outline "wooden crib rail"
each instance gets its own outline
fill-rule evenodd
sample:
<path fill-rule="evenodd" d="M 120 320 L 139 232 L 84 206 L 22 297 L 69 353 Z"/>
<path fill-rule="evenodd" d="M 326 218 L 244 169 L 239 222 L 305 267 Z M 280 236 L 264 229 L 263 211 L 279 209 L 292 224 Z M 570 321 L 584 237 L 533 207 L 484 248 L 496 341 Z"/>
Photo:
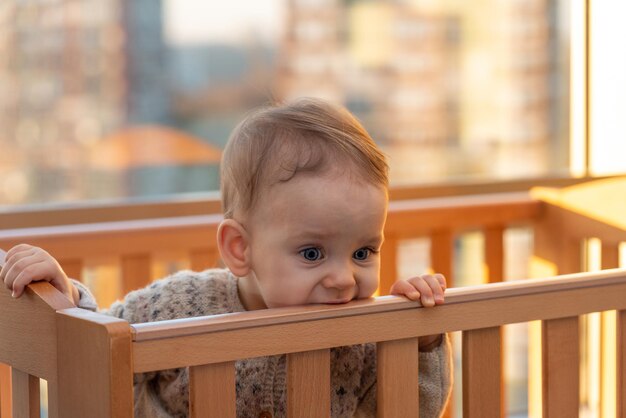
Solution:
<path fill-rule="evenodd" d="M 105 298 L 107 304 L 135 289 L 145 286 L 153 279 L 152 270 L 156 261 L 167 261 L 165 253 L 173 251 L 184 253 L 191 269 L 198 270 L 217 266 L 219 258 L 215 238 L 221 215 L 199 215 L 154 219 L 132 220 L 32 228 L 2 229 L 0 236 L 0 248 L 8 249 L 20 243 L 27 243 L 44 248 L 56 258 L 69 276 L 78 279 L 84 276 L 85 267 L 98 265 L 103 257 L 113 258 L 120 271 L 121 280 L 120 293 L 110 300 Z M 542 210 L 540 202 L 530 198 L 527 193 L 502 193 L 495 195 L 485 195 L 426 199 L 391 202 L 385 229 L 385 242 L 382 253 L 380 294 L 387 294 L 391 285 L 398 277 L 397 261 L 400 241 L 411 238 L 429 237 L 431 241 L 431 268 L 447 276 L 450 288 L 453 284 L 453 242 L 458 233 L 471 229 L 484 231 L 486 239 L 486 259 L 490 282 L 502 280 L 504 274 L 503 235 L 507 228 L 520 225 L 531 225 Z M 102 302 L 103 294 L 96 297 Z"/>
<path fill-rule="evenodd" d="M 409 338 L 438 333 L 491 327 L 514 323 L 577 316 L 585 313 L 626 308 L 626 270 L 617 269 L 593 273 L 582 273 L 551 278 L 539 279 L 448 289 L 446 293 L 446 303 L 433 309 L 417 309 L 421 304 L 400 297 L 388 296 L 353 302 L 345 305 L 316 305 L 247 312 L 130 325 L 133 331 L 133 347 L 136 353 L 134 365 L 136 373 L 252 357 L 318 349 L 375 341 Z"/>
<path fill-rule="evenodd" d="M 134 372 L 142 372 L 190 366 L 192 402 L 197 393 L 196 416 L 234 416 L 234 361 L 243 358 L 288 353 L 288 375 L 293 380 L 288 386 L 288 399 L 295 405 L 309 405 L 310 395 L 320 400 L 321 410 L 304 408 L 311 414 L 294 411 L 292 417 L 327 415 L 329 383 L 327 370 L 329 366 L 328 349 L 332 347 L 377 341 L 379 368 L 379 417 L 409 417 L 407 409 L 396 409 L 408 399 L 416 400 L 417 362 L 417 336 L 463 330 L 464 417 L 499 417 L 502 409 L 500 372 L 500 327 L 505 324 L 541 320 L 543 325 L 544 416 L 565 418 L 578 415 L 579 379 L 578 316 L 589 312 L 619 310 L 617 349 L 621 360 L 626 336 L 622 331 L 626 306 L 626 270 L 613 270 L 518 282 L 511 282 L 448 290 L 446 304 L 432 309 L 417 309 L 420 304 L 395 297 L 385 297 L 338 306 L 314 306 L 232 314 L 133 325 Z M 622 383 L 626 377 L 624 366 L 620 363 L 618 373 L 620 407 L 625 401 Z M 218 386 L 218 391 L 207 390 Z"/>
<path fill-rule="evenodd" d="M 59 386 L 50 399 L 50 417 L 132 417 L 132 373 L 189 366 L 191 416 L 235 417 L 234 363 L 237 359 L 287 353 L 287 362 L 289 418 L 328 416 L 330 401 L 329 348 L 376 341 L 378 350 L 378 417 L 417 417 L 418 336 L 460 330 L 463 334 L 463 409 L 465 418 L 498 418 L 502 409 L 501 368 L 500 363 L 501 325 L 541 319 L 543 330 L 543 414 L 552 418 L 577 416 L 579 401 L 579 355 L 578 316 L 590 312 L 618 310 L 617 335 L 617 409 L 624 412 L 626 371 L 624 366 L 626 331 L 626 269 L 542 279 L 449 289 L 446 304 L 430 309 L 419 309 L 419 303 L 391 296 L 339 305 L 316 305 L 130 325 L 123 321 L 75 308 L 67 308 L 69 300 L 49 301 L 46 291 L 61 295 L 47 283 L 32 284 L 23 300 L 12 301 L 4 288 L 0 292 L 2 313 L 36 305 L 44 305 L 45 321 L 56 316 L 56 326 L 48 322 L 38 341 L 19 336 L 16 341 L 27 341 L 31 346 L 22 350 L 30 355 L 35 366 L 26 373 L 54 380 L 55 368 Z M 14 377 L 14 410 L 31 411 L 18 416 L 34 416 L 32 397 L 24 398 L 24 386 L 32 389 L 34 379 Z M 55 355 L 55 344 L 49 345 L 50 328 L 58 343 L 58 360 L 36 357 L 42 342 L 49 341 L 43 349 Z M 16 333 L 11 321 L 2 320 L 2 343 Z M 21 360 L 6 357 L 5 361 L 16 367 Z M 10 353 L 12 348 L 1 345 L 2 353 Z"/>

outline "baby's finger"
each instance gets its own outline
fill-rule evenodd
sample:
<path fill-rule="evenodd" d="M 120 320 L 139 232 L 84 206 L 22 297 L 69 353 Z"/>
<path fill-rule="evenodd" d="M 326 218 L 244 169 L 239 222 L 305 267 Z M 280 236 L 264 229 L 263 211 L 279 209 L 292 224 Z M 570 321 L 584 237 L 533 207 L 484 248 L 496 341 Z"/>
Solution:
<path fill-rule="evenodd" d="M 420 292 L 422 305 L 426 307 L 430 307 L 435 306 L 436 302 L 435 298 L 435 294 L 429 283 L 427 278 L 430 275 L 422 275 L 424 276 L 415 277 L 408 280 L 409 283 L 413 286 Z"/>
<path fill-rule="evenodd" d="M 399 280 L 393 284 L 390 290 L 390 294 L 395 295 L 399 295 L 404 296 L 412 300 L 416 301 L 420 300 L 421 295 L 419 291 L 411 284 L 404 280 Z"/>
<path fill-rule="evenodd" d="M 14 253 L 3 269 L 3 274 L 6 276 L 2 279 L 8 289 L 13 290 L 14 283 L 18 276 L 23 273 L 26 273 L 26 277 L 28 277 L 37 271 L 30 266 L 41 262 L 42 260 L 41 256 L 37 254 L 37 252 L 32 253 L 28 250 Z"/>
<path fill-rule="evenodd" d="M 443 286 L 438 278 L 434 275 L 427 275 L 422 277 L 429 287 L 430 287 L 435 304 L 443 304 L 444 300 L 445 285 Z"/>
<path fill-rule="evenodd" d="M 26 267 L 17 274 L 12 284 L 12 296 L 16 298 L 20 297 L 23 293 L 26 285 L 36 281 L 48 280 L 48 281 L 52 279 L 52 277 L 45 267 L 47 265 L 42 261 L 36 261 Z"/>
<path fill-rule="evenodd" d="M 36 253 L 38 248 L 28 244 L 18 244 L 7 251 L 6 260 L 8 261 L 12 258 L 18 256 L 18 257 L 28 255 L 32 255 Z"/>
<path fill-rule="evenodd" d="M 440 284 L 442 289 L 447 289 L 447 283 L 444 275 L 438 273 L 433 275 L 435 278 Z"/>
<path fill-rule="evenodd" d="M 11 248 L 7 253 L 5 259 L 5 263 L 0 273 L 0 277 L 6 284 L 9 273 L 14 267 L 18 263 L 24 263 L 20 260 L 26 259 L 32 257 L 36 255 L 36 248 L 25 244 L 21 244 Z M 15 279 L 13 278 L 9 280 L 12 282 Z"/>

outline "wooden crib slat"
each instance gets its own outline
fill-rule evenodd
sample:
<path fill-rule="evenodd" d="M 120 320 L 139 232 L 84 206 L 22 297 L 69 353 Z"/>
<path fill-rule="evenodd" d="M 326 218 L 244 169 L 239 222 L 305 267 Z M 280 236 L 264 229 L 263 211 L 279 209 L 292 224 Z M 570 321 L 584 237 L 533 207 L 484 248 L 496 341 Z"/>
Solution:
<path fill-rule="evenodd" d="M 0 418 L 12 418 L 11 380 L 11 368 L 8 364 L 0 363 Z"/>
<path fill-rule="evenodd" d="M 287 354 L 287 418 L 318 418 L 330 416 L 330 349 L 325 349 Z"/>
<path fill-rule="evenodd" d="M 616 342 L 617 346 L 616 350 L 617 356 L 616 362 L 617 372 L 617 395 L 616 418 L 626 418 L 626 310 L 622 310 L 617 312 L 616 328 L 617 334 Z"/>
<path fill-rule="evenodd" d="M 419 418 L 419 398 L 418 375 L 419 354 L 417 337 L 407 339 L 386 341 L 377 343 L 377 413 L 379 418 Z"/>
<path fill-rule="evenodd" d="M 122 273 L 123 293 L 126 294 L 129 292 L 143 287 L 150 283 L 151 277 L 151 257 L 147 254 L 135 254 L 133 255 L 126 255 L 122 257 L 121 262 Z"/>
<path fill-rule="evenodd" d="M 12 391 L 13 415 L 22 418 L 40 418 L 40 401 L 39 378 L 33 376 L 14 368 L 12 370 Z"/>
<path fill-rule="evenodd" d="M 485 261 L 488 268 L 488 282 L 491 283 L 503 281 L 504 275 L 504 234 L 505 228 L 502 226 L 498 225 L 487 228 L 484 232 L 485 238 Z"/>
<path fill-rule="evenodd" d="M 189 368 L 190 418 L 211 417 L 235 418 L 236 414 L 235 369 L 235 362 L 230 362 L 218 363 L 209 365 L 193 366 Z"/>
<path fill-rule="evenodd" d="M 498 418 L 503 416 L 502 387 L 502 363 L 501 348 L 502 340 L 500 327 L 490 327 L 492 328 L 477 329 L 463 332 L 462 364 L 463 376 L 463 418 Z"/>
<path fill-rule="evenodd" d="M 542 390 L 543 398 L 543 416 L 551 418 L 570 418 L 579 415 L 579 405 L 579 317 L 571 317 L 542 321 L 542 362 L 543 384 Z"/>

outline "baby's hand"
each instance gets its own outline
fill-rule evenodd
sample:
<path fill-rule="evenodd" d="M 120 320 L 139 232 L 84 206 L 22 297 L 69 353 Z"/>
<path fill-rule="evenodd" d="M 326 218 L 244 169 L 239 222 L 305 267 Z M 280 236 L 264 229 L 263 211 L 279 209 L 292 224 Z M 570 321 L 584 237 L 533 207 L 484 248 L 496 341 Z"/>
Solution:
<path fill-rule="evenodd" d="M 446 281 L 444 276 L 440 274 L 425 274 L 420 276 L 414 277 L 407 280 L 400 280 L 395 282 L 390 289 L 390 294 L 395 295 L 402 295 L 410 299 L 415 301 L 419 300 L 424 307 L 430 307 L 444 303 L 444 294 L 446 287 Z"/>
<path fill-rule="evenodd" d="M 402 295 L 412 300 L 419 300 L 424 307 L 430 307 L 444 303 L 444 294 L 446 287 L 446 281 L 444 276 L 440 274 L 427 274 L 404 280 L 396 281 L 390 289 L 390 293 L 394 295 Z M 443 333 L 436 335 L 419 336 L 419 350 L 427 352 L 433 350 L 440 345 L 443 340 Z"/>
<path fill-rule="evenodd" d="M 40 248 L 25 244 L 20 244 L 10 249 L 6 255 L 5 263 L 0 272 L 0 279 L 12 292 L 13 297 L 17 298 L 22 295 L 26 286 L 32 282 L 39 281 L 48 281 L 72 301 L 76 302 L 78 299 L 78 292 L 71 283 L 57 261 L 48 253 Z"/>

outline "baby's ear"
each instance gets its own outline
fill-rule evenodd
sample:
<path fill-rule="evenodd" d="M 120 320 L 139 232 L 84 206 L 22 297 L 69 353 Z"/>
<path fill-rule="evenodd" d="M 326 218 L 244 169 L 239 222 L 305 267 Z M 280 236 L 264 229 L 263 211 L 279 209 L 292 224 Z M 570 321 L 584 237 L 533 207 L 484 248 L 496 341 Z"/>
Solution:
<path fill-rule="evenodd" d="M 221 255 L 222 259 L 226 266 L 235 276 L 242 277 L 246 276 L 250 272 L 249 257 L 249 238 L 247 233 L 241 224 L 233 219 L 225 219 L 220 224 L 218 228 L 217 237 L 218 248 Z"/>

